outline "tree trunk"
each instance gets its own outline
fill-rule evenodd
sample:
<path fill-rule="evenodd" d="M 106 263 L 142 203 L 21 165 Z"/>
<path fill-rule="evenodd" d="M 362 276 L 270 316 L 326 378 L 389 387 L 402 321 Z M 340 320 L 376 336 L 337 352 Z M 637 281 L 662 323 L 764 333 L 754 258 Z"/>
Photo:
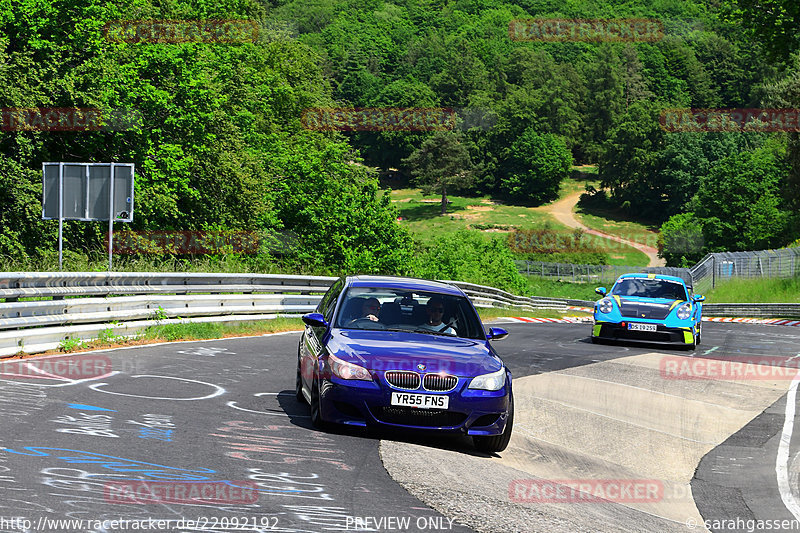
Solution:
<path fill-rule="evenodd" d="M 446 186 L 442 184 L 442 189 L 441 210 L 441 215 L 445 215 L 446 213 L 447 203 Z"/>

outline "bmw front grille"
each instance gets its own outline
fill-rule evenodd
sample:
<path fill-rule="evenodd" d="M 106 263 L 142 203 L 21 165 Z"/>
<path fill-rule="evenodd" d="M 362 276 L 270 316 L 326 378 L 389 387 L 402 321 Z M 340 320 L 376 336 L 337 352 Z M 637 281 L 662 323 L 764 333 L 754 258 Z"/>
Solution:
<path fill-rule="evenodd" d="M 426 374 L 423 379 L 423 386 L 425 390 L 432 391 L 444 392 L 452 390 L 457 386 L 458 378 L 452 375 L 434 374 Z"/>
<path fill-rule="evenodd" d="M 397 388 L 409 390 L 418 390 L 421 384 L 426 391 L 446 392 L 455 389 L 458 383 L 458 379 L 456 376 L 441 374 L 427 374 L 422 377 L 417 372 L 396 370 L 385 372 L 385 378 L 388 384 Z"/>
<path fill-rule="evenodd" d="M 392 386 L 398 388 L 410 390 L 415 390 L 420 387 L 421 381 L 419 374 L 411 371 L 387 371 L 385 374 L 386 381 Z"/>

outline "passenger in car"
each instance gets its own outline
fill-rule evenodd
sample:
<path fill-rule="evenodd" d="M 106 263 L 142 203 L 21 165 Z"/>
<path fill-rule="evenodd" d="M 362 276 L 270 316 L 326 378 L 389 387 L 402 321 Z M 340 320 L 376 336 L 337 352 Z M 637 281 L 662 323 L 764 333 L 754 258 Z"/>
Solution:
<path fill-rule="evenodd" d="M 419 326 L 419 328 L 435 332 L 445 333 L 452 335 L 456 335 L 456 331 L 452 327 L 445 325 L 442 321 L 444 310 L 444 301 L 438 297 L 431 297 L 426 305 L 426 310 L 428 317 L 428 321 L 425 323 Z"/>

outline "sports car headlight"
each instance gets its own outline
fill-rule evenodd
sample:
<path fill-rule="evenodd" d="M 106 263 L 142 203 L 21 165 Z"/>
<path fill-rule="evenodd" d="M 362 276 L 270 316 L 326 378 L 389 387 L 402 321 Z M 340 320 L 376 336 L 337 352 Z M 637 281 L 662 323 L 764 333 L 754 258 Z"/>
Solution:
<path fill-rule="evenodd" d="M 504 367 L 495 372 L 478 376 L 472 379 L 468 387 L 471 389 L 478 389 L 492 391 L 500 390 L 505 384 L 506 378 L 506 369 Z"/>
<path fill-rule="evenodd" d="M 677 318 L 681 320 L 686 320 L 690 318 L 692 310 L 691 303 L 684 303 L 677 309 L 676 314 Z"/>
<path fill-rule="evenodd" d="M 342 379 L 349 380 L 372 380 L 370 373 L 363 367 L 350 363 L 344 361 L 330 354 L 328 361 L 333 375 Z"/>
<path fill-rule="evenodd" d="M 613 308 L 613 304 L 612 300 L 608 298 L 603 298 L 598 304 L 598 309 L 600 313 L 606 314 L 611 312 Z"/>

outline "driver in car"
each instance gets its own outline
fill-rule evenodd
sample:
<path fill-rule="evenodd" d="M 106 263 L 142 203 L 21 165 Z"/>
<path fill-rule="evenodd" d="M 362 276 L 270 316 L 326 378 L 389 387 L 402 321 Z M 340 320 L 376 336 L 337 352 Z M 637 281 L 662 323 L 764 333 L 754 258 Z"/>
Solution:
<path fill-rule="evenodd" d="M 369 298 L 362 303 L 361 316 L 353 318 L 349 323 L 351 324 L 359 320 L 367 319 L 376 322 L 379 320 L 377 315 L 380 311 L 380 302 L 375 298 Z"/>
<path fill-rule="evenodd" d="M 448 325 L 445 325 L 442 321 L 444 310 L 444 302 L 441 298 L 433 297 L 428 300 L 426 307 L 426 311 L 428 315 L 428 321 L 424 324 L 420 325 L 419 329 L 448 334 L 453 335 L 457 335 L 454 329 Z"/>

